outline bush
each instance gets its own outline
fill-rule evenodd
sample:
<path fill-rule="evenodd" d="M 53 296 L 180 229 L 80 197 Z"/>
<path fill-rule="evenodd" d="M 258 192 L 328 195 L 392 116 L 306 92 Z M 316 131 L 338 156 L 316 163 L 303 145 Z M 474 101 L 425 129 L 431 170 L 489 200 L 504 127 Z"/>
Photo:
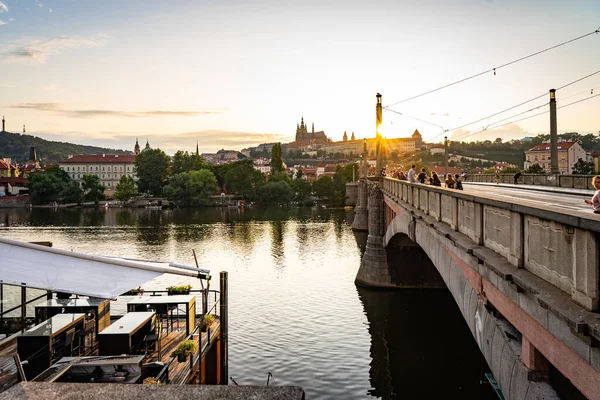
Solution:
<path fill-rule="evenodd" d="M 177 357 L 178 362 L 185 362 L 188 355 L 193 355 L 197 349 L 197 343 L 191 340 L 186 340 L 180 344 L 176 350 L 171 353 L 171 357 Z"/>
<path fill-rule="evenodd" d="M 176 286 L 170 286 L 166 288 L 168 292 L 169 295 L 185 294 L 189 294 L 190 291 L 192 287 L 190 283 L 186 285 Z"/>
<path fill-rule="evenodd" d="M 214 315 L 210 314 L 206 314 L 203 319 L 202 324 L 202 330 L 205 331 L 206 329 L 212 325 L 215 320 L 215 319 Z"/>

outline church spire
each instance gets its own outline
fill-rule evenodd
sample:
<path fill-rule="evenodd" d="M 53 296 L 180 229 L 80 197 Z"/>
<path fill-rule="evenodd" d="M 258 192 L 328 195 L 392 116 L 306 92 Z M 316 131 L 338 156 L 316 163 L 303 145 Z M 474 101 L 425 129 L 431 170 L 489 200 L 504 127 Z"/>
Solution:
<path fill-rule="evenodd" d="M 145 146 L 145 149 L 150 149 L 150 147 L 148 139 L 147 138 L 147 142 Z"/>
<path fill-rule="evenodd" d="M 355 140 L 355 136 L 354 132 L 352 132 L 351 139 L 353 142 Z"/>
<path fill-rule="evenodd" d="M 314 135 L 314 121 L 312 124 L 312 132 Z"/>
<path fill-rule="evenodd" d="M 348 139 L 346 131 L 344 131 L 343 140 L 345 143 Z"/>
<path fill-rule="evenodd" d="M 26 132 L 26 129 L 24 124 L 23 126 L 23 134 L 27 133 Z"/>
<path fill-rule="evenodd" d="M 199 151 L 198 142 L 197 140 L 196 152 L 196 156 L 199 156 Z"/>
<path fill-rule="evenodd" d="M 140 147 L 139 145 L 138 138 L 136 138 L 136 142 L 134 147 L 134 151 L 135 155 L 139 155 L 140 151 Z"/>

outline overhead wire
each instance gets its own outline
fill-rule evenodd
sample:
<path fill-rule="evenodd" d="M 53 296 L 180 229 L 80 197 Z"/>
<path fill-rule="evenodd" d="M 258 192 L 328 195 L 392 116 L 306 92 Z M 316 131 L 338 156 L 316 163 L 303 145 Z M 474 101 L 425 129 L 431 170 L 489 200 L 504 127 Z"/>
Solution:
<path fill-rule="evenodd" d="M 459 80 L 422 93 L 405 99 L 388 105 L 385 107 L 389 107 L 410 101 L 415 99 L 464 82 L 475 78 L 491 72 L 495 73 L 500 69 L 535 56 L 554 49 L 573 42 L 584 38 L 591 35 L 600 33 L 600 26 L 598 29 L 583 35 L 544 49 L 519 58 L 511 61 L 467 77 Z"/>
<path fill-rule="evenodd" d="M 444 129 L 443 126 L 435 124 L 425 120 L 412 116 L 393 110 L 386 108 L 388 107 L 383 107 L 383 110 L 391 112 L 410 118 L 424 123 Z"/>
<path fill-rule="evenodd" d="M 540 95 L 523 102 L 487 116 L 468 123 L 450 129 L 446 129 L 439 134 L 429 140 L 432 141 L 436 139 L 442 135 L 447 132 L 457 130 L 455 129 L 460 129 L 478 122 L 480 122 L 516 108 L 543 97 L 548 95 L 548 93 L 544 93 Z M 556 89 L 557 91 L 565 88 L 600 73 L 600 70 L 599 70 L 575 80 L 561 86 Z M 524 112 L 525 113 L 539 108 L 539 106 Z M 511 118 L 517 115 L 520 115 L 524 113 L 520 113 L 512 116 Z M 594 88 L 590 89 L 593 93 Z"/>
<path fill-rule="evenodd" d="M 516 123 L 525 120 L 542 115 L 549 113 L 551 111 L 548 110 L 532 115 L 513 121 L 508 122 L 498 126 L 494 126 L 493 129 L 496 129 L 507 125 Z M 557 109 L 562 109 L 591 99 L 600 96 L 600 92 L 599 94 L 594 95 L 557 107 Z M 471 133 L 456 139 L 464 139 L 473 135 L 481 133 L 488 130 L 491 126 L 503 121 L 501 120 L 491 124 L 486 127 L 486 128 L 476 132 Z"/>

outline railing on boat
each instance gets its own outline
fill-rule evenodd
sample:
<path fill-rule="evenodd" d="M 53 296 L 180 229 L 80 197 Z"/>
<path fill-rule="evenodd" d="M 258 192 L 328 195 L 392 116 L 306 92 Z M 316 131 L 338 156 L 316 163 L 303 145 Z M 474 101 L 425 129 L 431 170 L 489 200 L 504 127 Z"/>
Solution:
<path fill-rule="evenodd" d="M 186 384 L 197 369 L 200 377 L 202 376 L 202 360 L 204 353 L 210 349 L 212 336 L 216 332 L 212 332 L 209 326 L 206 332 L 206 340 L 203 348 L 202 334 L 201 330 L 203 325 L 204 316 L 210 314 L 214 315 L 216 319 L 220 318 L 218 305 L 221 301 L 216 297 L 219 291 L 213 290 L 208 290 L 206 296 L 203 295 L 203 300 L 206 299 L 207 305 L 211 293 L 215 295 L 212 304 L 202 315 L 199 322 L 193 330 L 184 340 L 193 340 L 195 334 L 198 334 L 198 347 L 197 352 L 189 357 L 188 364 L 182 369 L 178 370 L 173 378 L 169 372 L 173 370 L 172 366 L 176 361 L 178 357 L 172 356 L 157 376 L 156 380 L 170 384 Z M 189 292 L 204 292 L 201 290 L 192 290 Z M 154 291 L 157 293 L 161 291 Z"/>

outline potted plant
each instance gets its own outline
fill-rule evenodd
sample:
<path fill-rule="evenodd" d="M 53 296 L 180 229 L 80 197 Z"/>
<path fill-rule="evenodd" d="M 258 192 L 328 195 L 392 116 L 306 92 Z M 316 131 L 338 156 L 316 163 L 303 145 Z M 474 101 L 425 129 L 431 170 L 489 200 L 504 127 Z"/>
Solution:
<path fill-rule="evenodd" d="M 174 295 L 189 294 L 192 287 L 190 283 L 186 285 L 176 286 L 171 286 L 167 287 L 168 296 L 169 295 Z"/>
<path fill-rule="evenodd" d="M 205 332 L 213 323 L 215 319 L 214 315 L 210 314 L 206 314 L 203 319 L 202 324 L 202 332 Z"/>
<path fill-rule="evenodd" d="M 130 296 L 143 295 L 144 293 L 144 289 L 140 286 L 137 287 L 139 288 L 135 288 L 131 289 L 123 295 L 132 295 Z"/>
<path fill-rule="evenodd" d="M 153 377 L 148 377 L 144 379 L 143 382 L 144 385 L 159 385 L 160 383 L 160 381 Z"/>
<path fill-rule="evenodd" d="M 178 362 L 185 362 L 188 355 L 192 355 L 196 352 L 197 348 L 196 342 L 192 340 L 185 340 L 180 344 L 176 350 L 171 353 L 171 357 L 177 357 Z"/>

